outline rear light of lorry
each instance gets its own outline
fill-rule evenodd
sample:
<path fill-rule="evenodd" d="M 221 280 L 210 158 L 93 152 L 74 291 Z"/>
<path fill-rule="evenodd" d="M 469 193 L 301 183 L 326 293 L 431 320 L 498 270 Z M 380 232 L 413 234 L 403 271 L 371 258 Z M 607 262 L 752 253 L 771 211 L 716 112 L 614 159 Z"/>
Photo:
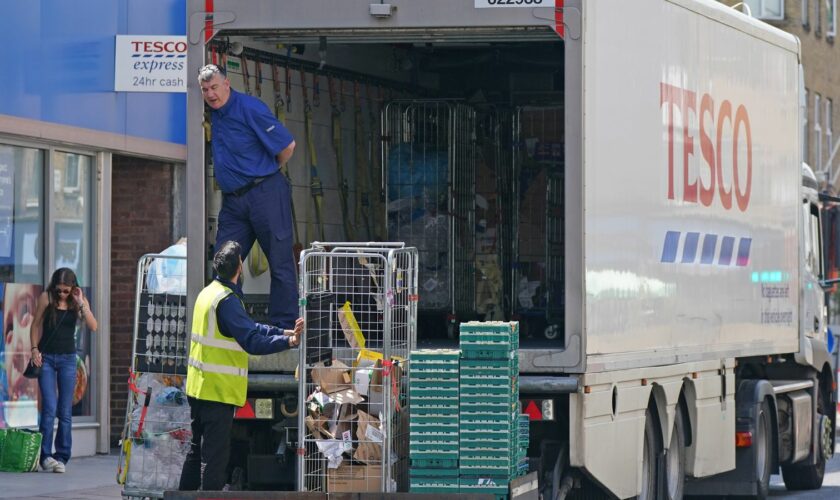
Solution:
<path fill-rule="evenodd" d="M 751 431 L 737 431 L 736 434 L 736 438 L 735 440 L 737 448 L 746 448 L 752 446 L 752 439 L 753 439 Z"/>

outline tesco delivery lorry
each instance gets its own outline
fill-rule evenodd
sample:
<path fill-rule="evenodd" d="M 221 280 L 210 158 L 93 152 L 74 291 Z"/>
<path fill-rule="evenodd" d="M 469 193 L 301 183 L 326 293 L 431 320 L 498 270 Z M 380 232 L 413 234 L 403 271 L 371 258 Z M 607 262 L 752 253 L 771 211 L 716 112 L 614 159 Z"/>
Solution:
<path fill-rule="evenodd" d="M 518 319 L 522 328 L 519 357 L 521 402 L 531 416 L 530 468 L 538 473 L 544 499 L 597 491 L 621 498 L 679 498 L 689 493 L 767 495 L 770 474 L 781 472 L 788 489 L 819 489 L 835 442 L 835 379 L 827 347 L 820 203 L 815 175 L 802 163 L 801 62 L 798 39 L 716 2 L 704 0 L 386 0 L 188 0 L 189 43 L 188 128 L 188 295 L 194 299 L 206 282 L 220 199 L 202 125 L 204 107 L 196 75 L 203 63 L 225 64 L 233 88 L 258 96 L 284 120 L 299 144 L 289 167 L 298 242 L 402 240 L 420 250 L 420 344 L 447 344 L 462 319 Z M 292 418 L 282 419 L 296 412 L 295 354 L 251 361 L 249 398 L 276 402 L 236 431 L 232 463 L 246 488 L 294 488 Z M 258 266 L 247 265 L 244 291 L 258 313 L 269 288 Z M 399 178 L 417 189 L 394 186 Z"/>

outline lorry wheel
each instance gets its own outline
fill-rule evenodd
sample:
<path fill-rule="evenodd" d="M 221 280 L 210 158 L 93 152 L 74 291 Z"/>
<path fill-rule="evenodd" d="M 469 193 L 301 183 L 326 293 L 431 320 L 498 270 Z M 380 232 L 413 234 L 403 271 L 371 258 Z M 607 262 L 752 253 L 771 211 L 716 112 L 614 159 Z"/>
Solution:
<path fill-rule="evenodd" d="M 816 464 L 797 465 L 799 464 L 782 466 L 782 475 L 784 483 L 787 489 L 792 491 L 799 490 L 812 490 L 819 489 L 822 485 L 825 473 L 826 459 L 823 443 L 831 439 L 831 419 L 826 416 L 825 408 L 828 408 L 824 394 L 820 390 L 820 400 L 818 406 L 818 411 L 819 417 L 816 424 L 820 426 L 817 462 Z"/>
<path fill-rule="evenodd" d="M 772 469 L 772 449 L 773 441 L 770 423 L 771 423 L 771 418 L 770 414 L 771 408 L 766 398 L 760 405 L 759 414 L 756 422 L 755 451 L 756 481 L 757 489 L 756 499 L 765 500 L 769 494 L 769 486 Z"/>
<path fill-rule="evenodd" d="M 685 417 L 682 404 L 678 404 L 676 410 L 673 433 L 671 439 L 670 445 L 668 449 L 665 464 L 665 479 L 667 482 L 667 499 L 674 500 L 682 499 L 684 494 L 685 474 Z"/>
<path fill-rule="evenodd" d="M 657 458 L 661 451 L 660 439 L 658 430 L 654 419 L 654 415 L 650 407 L 646 410 L 645 417 L 645 427 L 643 448 L 642 469 L 642 482 L 640 495 L 636 498 L 639 500 L 655 500 L 657 497 Z"/>

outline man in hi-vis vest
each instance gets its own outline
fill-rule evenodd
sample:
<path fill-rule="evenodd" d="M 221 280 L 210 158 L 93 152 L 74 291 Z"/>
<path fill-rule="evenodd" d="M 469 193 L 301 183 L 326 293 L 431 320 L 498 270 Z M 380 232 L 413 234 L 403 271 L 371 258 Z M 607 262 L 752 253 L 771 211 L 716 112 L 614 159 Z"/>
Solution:
<path fill-rule="evenodd" d="M 274 326 L 255 323 L 245 311 L 239 280 L 242 271 L 241 248 L 237 242 L 229 241 L 221 245 L 214 257 L 213 267 L 216 277 L 198 296 L 194 307 L 186 386 L 192 421 L 192 440 L 181 474 L 179 490 L 221 491 L 225 483 L 229 454 L 230 436 L 235 410 L 245 404 L 248 382 L 248 354 L 261 355 L 276 353 L 299 345 L 303 324 L 302 318 L 296 321 L 294 330 L 282 330 Z"/>

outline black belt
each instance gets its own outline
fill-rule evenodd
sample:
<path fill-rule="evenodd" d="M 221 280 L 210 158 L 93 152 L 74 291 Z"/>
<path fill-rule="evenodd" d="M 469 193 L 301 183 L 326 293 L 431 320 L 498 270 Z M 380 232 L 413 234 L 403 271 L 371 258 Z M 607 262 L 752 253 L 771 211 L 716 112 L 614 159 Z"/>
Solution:
<path fill-rule="evenodd" d="M 251 181 L 247 184 L 237 189 L 232 191 L 224 194 L 235 196 L 238 197 L 242 196 L 256 186 L 275 174 L 269 174 L 271 175 L 256 178 Z"/>

